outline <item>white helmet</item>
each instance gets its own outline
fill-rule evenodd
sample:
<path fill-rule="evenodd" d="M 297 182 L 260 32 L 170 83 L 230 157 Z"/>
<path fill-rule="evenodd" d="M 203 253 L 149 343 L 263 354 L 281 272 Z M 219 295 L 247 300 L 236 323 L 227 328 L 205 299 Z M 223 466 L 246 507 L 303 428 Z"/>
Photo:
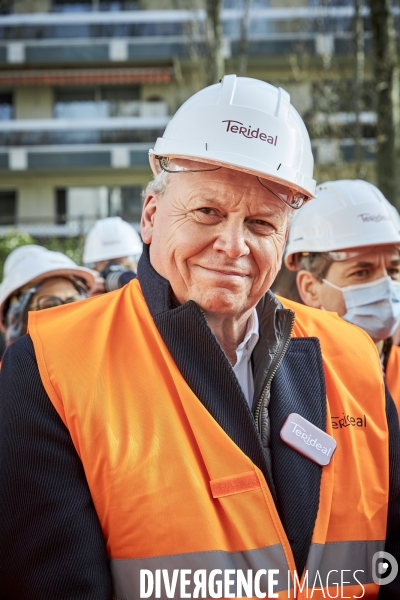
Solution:
<path fill-rule="evenodd" d="M 223 78 L 222 82 L 201 90 L 184 103 L 169 123 L 162 138 L 157 139 L 154 149 L 149 152 L 150 163 L 154 174 L 158 174 L 157 156 L 166 157 L 197 158 L 210 163 L 240 170 L 273 180 L 302 193 L 309 198 L 315 195 L 315 182 L 313 178 L 313 160 L 309 135 L 302 119 L 290 102 L 290 96 L 286 91 L 259 80 L 229 75 Z"/>
<path fill-rule="evenodd" d="M 118 217 L 111 217 L 98 220 L 88 233 L 84 246 L 83 257 L 83 263 L 86 265 L 91 265 L 99 261 L 108 260 L 124 257 L 136 256 L 141 254 L 143 248 L 141 238 L 136 231 L 130 224 Z"/>
<path fill-rule="evenodd" d="M 78 266 L 68 257 L 64 253 L 51 251 L 41 246 L 28 245 L 15 249 L 7 258 L 5 264 L 4 277 L 0 287 L 0 325 L 5 327 L 5 309 L 7 302 L 11 296 L 21 288 L 27 285 L 28 283 L 55 276 L 75 276 L 83 279 L 90 288 L 94 284 L 95 275 L 91 270 Z"/>
<path fill-rule="evenodd" d="M 21 260 L 23 256 L 28 255 L 32 256 L 37 253 L 41 254 L 44 248 L 42 246 L 31 244 L 26 244 L 28 245 L 21 246 L 10 252 L 5 260 L 3 268 L 3 279 L 5 279 L 11 272 L 15 265 Z"/>
<path fill-rule="evenodd" d="M 317 188 L 318 197 L 295 213 L 291 224 L 285 258 L 285 265 L 292 270 L 297 270 L 298 258 L 299 254 L 303 252 L 327 252 L 367 246 L 400 244 L 400 222 L 397 211 L 373 184 L 361 180 L 339 180 L 321 184 Z M 397 214 L 396 219 L 394 210 Z"/>

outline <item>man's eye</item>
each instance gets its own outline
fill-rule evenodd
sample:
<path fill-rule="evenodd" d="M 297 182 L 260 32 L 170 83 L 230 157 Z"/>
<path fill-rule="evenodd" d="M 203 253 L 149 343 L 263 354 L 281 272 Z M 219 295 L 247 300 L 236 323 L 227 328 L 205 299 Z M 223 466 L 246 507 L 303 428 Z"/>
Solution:
<path fill-rule="evenodd" d="M 201 223 L 209 225 L 214 225 L 220 222 L 220 216 L 216 209 L 209 207 L 203 207 L 196 209 L 193 213 L 195 218 Z"/>
<path fill-rule="evenodd" d="M 256 219 L 252 221 L 251 220 L 251 225 L 257 232 L 266 233 L 270 233 L 276 231 L 276 229 L 274 225 L 264 220 L 260 219 Z"/>
<path fill-rule="evenodd" d="M 209 215 L 214 215 L 216 214 L 215 209 L 208 207 L 203 207 L 199 209 L 198 210 L 198 211 L 204 214 Z"/>
<path fill-rule="evenodd" d="M 395 280 L 399 280 L 400 278 L 400 269 L 398 268 L 390 268 L 388 269 L 387 270 L 388 274 L 391 278 Z"/>
<path fill-rule="evenodd" d="M 367 269 L 361 269 L 363 270 L 359 270 L 353 273 L 352 275 L 359 278 L 363 278 L 367 276 L 368 276 L 369 272 Z"/>

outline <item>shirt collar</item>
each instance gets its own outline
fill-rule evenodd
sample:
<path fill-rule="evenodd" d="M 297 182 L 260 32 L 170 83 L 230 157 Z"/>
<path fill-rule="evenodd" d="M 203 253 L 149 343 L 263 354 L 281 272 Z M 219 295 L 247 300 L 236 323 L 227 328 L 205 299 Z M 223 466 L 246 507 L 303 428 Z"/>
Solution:
<path fill-rule="evenodd" d="M 239 355 L 246 349 L 250 355 L 253 350 L 259 339 L 259 321 L 257 312 L 255 308 L 254 308 L 248 320 L 247 325 L 245 336 L 243 340 L 239 345 L 236 350 L 238 360 L 240 359 Z"/>

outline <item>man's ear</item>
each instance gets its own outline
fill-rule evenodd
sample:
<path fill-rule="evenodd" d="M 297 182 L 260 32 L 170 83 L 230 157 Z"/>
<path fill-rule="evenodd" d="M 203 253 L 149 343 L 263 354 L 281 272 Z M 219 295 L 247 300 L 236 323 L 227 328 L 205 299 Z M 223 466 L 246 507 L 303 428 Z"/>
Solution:
<path fill-rule="evenodd" d="M 308 271 L 304 270 L 300 270 L 297 274 L 296 282 L 299 294 L 301 298 L 305 305 L 316 308 L 320 309 L 322 305 L 321 296 L 321 282 L 313 274 Z"/>
<path fill-rule="evenodd" d="M 141 236 L 144 243 L 149 244 L 151 243 L 152 239 L 154 225 L 154 221 L 157 208 L 157 196 L 153 194 L 149 194 L 145 199 L 143 208 L 142 212 L 141 223 Z"/>

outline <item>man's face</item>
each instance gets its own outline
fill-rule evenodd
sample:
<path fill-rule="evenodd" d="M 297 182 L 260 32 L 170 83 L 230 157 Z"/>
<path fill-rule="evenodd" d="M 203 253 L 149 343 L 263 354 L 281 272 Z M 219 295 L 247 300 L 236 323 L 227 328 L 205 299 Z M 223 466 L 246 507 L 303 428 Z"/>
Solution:
<path fill-rule="evenodd" d="M 145 243 L 150 243 L 150 259 L 155 270 L 169 281 L 178 303 L 194 300 L 205 312 L 223 316 L 240 316 L 251 310 L 269 288 L 279 270 L 288 227 L 288 219 L 291 209 L 262 186 L 256 177 L 229 169 L 223 168 L 212 172 L 170 174 L 166 193 L 162 196 L 151 195 L 146 198 L 142 219 L 142 236 Z M 271 182 L 271 186 L 279 192 L 280 186 Z"/>
<path fill-rule="evenodd" d="M 381 246 L 377 247 L 366 248 L 359 256 L 345 261 L 337 262 L 333 262 L 328 271 L 325 279 L 339 287 L 367 283 L 389 276 L 393 279 L 399 281 L 400 279 L 400 263 L 399 252 L 397 248 Z M 322 282 L 320 287 L 321 303 L 326 310 L 331 310 L 336 312 L 342 317 L 347 311 L 341 292 Z"/>
<path fill-rule="evenodd" d="M 352 285 L 365 284 L 389 276 L 394 280 L 400 281 L 400 260 L 398 248 L 391 246 L 375 246 L 362 248 L 359 255 L 344 261 L 332 262 L 326 274 L 325 279 L 340 288 Z M 309 271 L 299 271 L 297 278 L 297 284 L 300 295 L 305 304 L 318 308 L 322 307 L 327 310 L 336 312 L 342 317 L 347 311 L 342 292 L 319 279 Z M 352 253 L 355 249 L 348 249 Z"/>

